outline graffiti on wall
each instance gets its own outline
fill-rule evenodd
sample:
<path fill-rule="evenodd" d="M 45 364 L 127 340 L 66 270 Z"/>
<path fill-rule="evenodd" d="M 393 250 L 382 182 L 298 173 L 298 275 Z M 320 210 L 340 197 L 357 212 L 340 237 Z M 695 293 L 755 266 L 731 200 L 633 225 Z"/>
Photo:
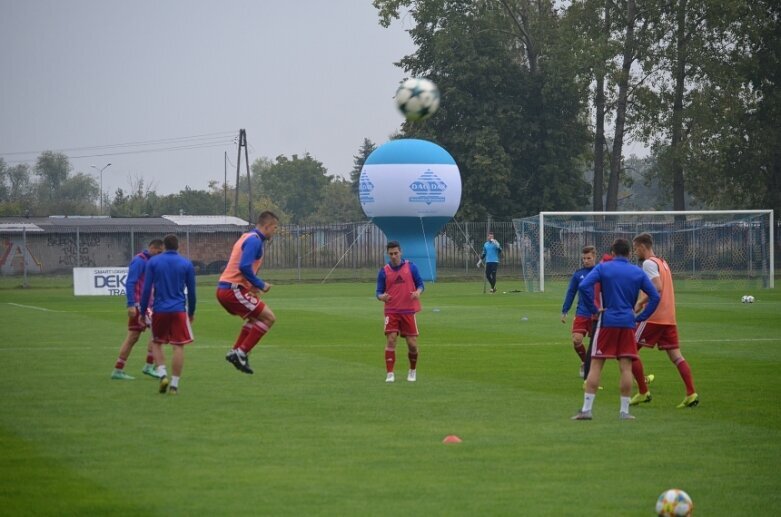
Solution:
<path fill-rule="evenodd" d="M 23 242 L 12 239 L 6 239 L 4 242 L 4 248 L 0 260 L 0 272 L 7 275 L 22 274 L 26 268 L 28 272 L 42 272 L 42 264 L 31 252 L 28 247 L 25 246 Z"/>
<path fill-rule="evenodd" d="M 96 247 L 100 245 L 101 240 L 100 235 L 85 233 L 78 240 L 78 244 L 75 236 L 64 234 L 55 234 L 47 236 L 47 246 L 52 247 L 59 247 L 61 252 L 58 258 L 58 264 L 62 266 L 73 267 L 77 266 L 92 267 L 96 266 L 94 259 L 89 255 L 89 247 Z"/>

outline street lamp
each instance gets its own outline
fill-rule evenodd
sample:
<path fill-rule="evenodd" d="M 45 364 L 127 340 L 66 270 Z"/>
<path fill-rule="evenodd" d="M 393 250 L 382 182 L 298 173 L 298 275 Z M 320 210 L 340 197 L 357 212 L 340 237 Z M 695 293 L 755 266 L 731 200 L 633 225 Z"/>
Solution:
<path fill-rule="evenodd" d="M 105 169 L 112 165 L 108 163 L 101 168 L 94 165 L 90 166 L 100 172 L 100 214 L 103 215 L 103 187 L 102 176 Z"/>

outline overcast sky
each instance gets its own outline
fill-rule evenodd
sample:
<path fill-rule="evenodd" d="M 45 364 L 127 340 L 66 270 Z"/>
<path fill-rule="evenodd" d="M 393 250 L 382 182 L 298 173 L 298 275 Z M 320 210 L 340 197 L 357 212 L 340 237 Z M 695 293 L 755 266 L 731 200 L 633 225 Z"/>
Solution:
<path fill-rule="evenodd" d="M 159 193 L 177 192 L 187 186 L 204 190 L 210 180 L 224 180 L 224 151 L 228 151 L 228 182 L 234 183 L 237 148 L 234 140 L 240 128 L 247 129 L 250 164 L 258 157 L 309 153 L 333 174 L 347 175 L 365 136 L 381 145 L 402 123 L 392 99 L 404 72 L 392 64 L 415 50 L 406 31 L 412 20 L 398 22 L 388 29 L 381 28 L 370 0 L 95 0 L 0 0 L 0 154 L 10 166 L 25 160 L 32 165 L 42 150 L 61 150 L 70 157 L 75 172 L 96 173 L 91 167 L 112 164 L 103 174 L 103 189 L 112 195 L 118 187 L 128 190 L 131 176 L 153 182 Z M 174 147 L 196 147 L 188 149 L 155 151 Z"/>

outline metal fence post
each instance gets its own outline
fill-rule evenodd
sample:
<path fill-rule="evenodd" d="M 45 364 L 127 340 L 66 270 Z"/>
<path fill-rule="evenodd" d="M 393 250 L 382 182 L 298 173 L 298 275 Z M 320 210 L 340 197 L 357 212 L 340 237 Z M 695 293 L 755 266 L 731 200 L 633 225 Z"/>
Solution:
<path fill-rule="evenodd" d="M 465 242 L 463 247 L 464 253 L 465 272 L 468 276 L 469 270 L 469 264 L 471 257 L 469 251 L 471 244 L 469 230 L 469 223 L 464 223 L 465 235 Z"/>
<path fill-rule="evenodd" d="M 297 267 L 297 277 L 299 282 L 301 282 L 301 267 L 300 244 L 300 226 L 296 224 L 296 230 L 295 234 L 296 236 L 296 245 Z"/>
<path fill-rule="evenodd" d="M 22 231 L 23 241 L 22 260 L 23 258 L 23 288 L 28 288 L 28 277 L 27 254 L 27 245 L 26 230 L 26 226 L 23 225 Z"/>

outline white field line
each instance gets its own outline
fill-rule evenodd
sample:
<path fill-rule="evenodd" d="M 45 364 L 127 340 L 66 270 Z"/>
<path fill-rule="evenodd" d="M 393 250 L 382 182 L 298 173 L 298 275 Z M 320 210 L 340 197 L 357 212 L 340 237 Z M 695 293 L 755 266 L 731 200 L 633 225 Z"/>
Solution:
<path fill-rule="evenodd" d="M 41 307 L 26 305 L 9 302 L 7 302 L 7 304 L 13 306 L 21 308 L 31 309 L 36 310 L 48 312 L 63 312 L 65 311 L 61 311 L 49 309 Z"/>
<path fill-rule="evenodd" d="M 60 310 L 48 309 L 40 307 L 20 304 L 10 302 L 6 302 L 7 305 L 15 306 L 21 308 L 25 308 L 43 311 L 70 314 L 82 314 L 86 315 L 91 314 L 126 314 L 125 310 L 110 309 L 102 310 Z M 210 308 L 209 306 L 204 308 L 198 308 L 196 315 L 199 313 L 222 312 L 226 312 L 223 308 L 219 307 Z"/>
<path fill-rule="evenodd" d="M 459 343 L 437 344 L 427 344 L 425 348 L 478 348 L 482 347 L 505 348 L 510 348 L 536 346 L 554 346 L 559 347 L 566 344 L 566 340 L 554 342 L 527 342 L 496 344 L 486 343 Z M 54 351 L 58 352 L 69 351 L 114 350 L 118 346 L 113 345 L 91 346 L 52 346 L 0 347 L 0 352 L 9 352 L 22 351 L 26 352 L 47 351 Z M 727 343 L 739 344 L 744 343 L 773 342 L 781 342 L 781 338 L 774 337 L 772 338 L 747 338 L 719 339 L 685 340 L 682 344 Z M 321 348 L 365 348 L 367 343 L 359 344 L 299 344 L 282 346 L 273 344 L 266 345 L 266 348 L 283 349 L 291 348 L 291 350 Z M 185 347 L 189 350 L 214 349 L 227 350 L 231 345 L 203 345 L 199 344 L 196 337 L 196 341 Z"/>

